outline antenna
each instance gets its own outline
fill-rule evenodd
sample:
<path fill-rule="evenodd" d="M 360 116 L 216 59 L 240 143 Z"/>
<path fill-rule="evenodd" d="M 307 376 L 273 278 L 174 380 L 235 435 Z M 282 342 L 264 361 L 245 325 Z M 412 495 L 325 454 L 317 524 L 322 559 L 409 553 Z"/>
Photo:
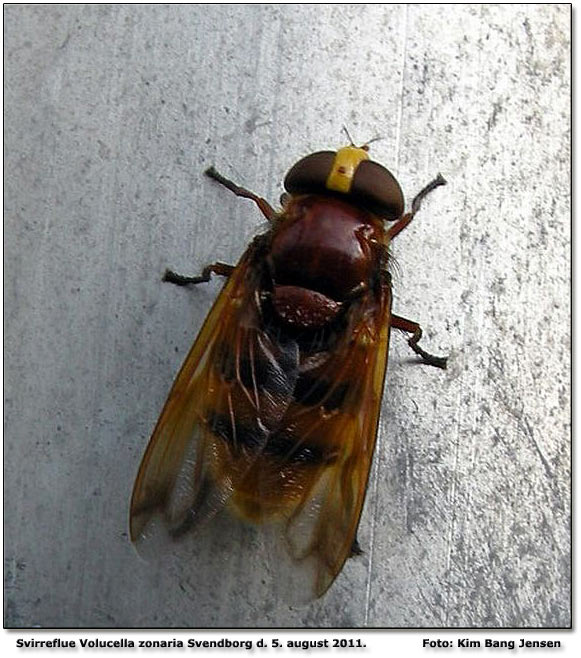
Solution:
<path fill-rule="evenodd" d="M 342 128 L 346 135 L 349 141 L 351 146 L 355 146 L 355 145 L 345 125 L 343 125 Z"/>
<path fill-rule="evenodd" d="M 379 136 L 377 136 L 369 140 L 363 145 L 360 148 L 367 152 L 368 150 L 369 152 L 369 145 L 374 142 L 383 139 L 383 137 Z"/>
<path fill-rule="evenodd" d="M 381 140 L 385 138 L 382 136 L 376 136 L 366 142 L 365 145 L 367 146 L 372 143 Z"/>
<path fill-rule="evenodd" d="M 358 147 L 366 151 L 370 150 L 369 149 L 369 145 L 374 142 L 384 139 L 384 136 L 375 136 L 363 144 L 362 146 Z M 346 135 L 352 147 L 355 147 L 355 144 L 346 126 L 343 124 L 342 129 Z"/>

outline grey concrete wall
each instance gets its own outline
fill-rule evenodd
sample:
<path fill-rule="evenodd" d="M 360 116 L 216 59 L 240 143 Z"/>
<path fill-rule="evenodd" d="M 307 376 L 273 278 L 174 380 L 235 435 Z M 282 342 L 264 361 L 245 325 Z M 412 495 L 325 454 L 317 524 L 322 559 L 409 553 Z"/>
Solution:
<path fill-rule="evenodd" d="M 570 8 L 565 5 L 170 6 L 10 5 L 5 7 L 5 623 L 11 626 L 566 626 L 570 621 L 570 181 Z M 360 143 L 380 133 L 371 154 L 395 173 L 409 198 L 440 170 L 450 183 L 430 197 L 418 218 L 396 241 L 395 311 L 424 325 L 426 349 L 452 355 L 447 373 L 416 365 L 402 337 L 394 335 L 377 451 L 361 526 L 362 556 L 349 562 L 328 596 L 304 608 L 288 608 L 264 581 L 264 568 L 235 535 L 218 555 L 208 554 L 201 538 L 189 565 L 144 564 L 126 539 L 128 499 L 140 457 L 172 381 L 221 283 L 187 291 L 160 282 L 165 266 L 192 273 L 216 259 L 234 263 L 263 222 L 255 208 L 205 180 L 201 172 L 211 164 L 275 202 L 285 173 L 301 155 L 343 145 L 342 123 Z"/>

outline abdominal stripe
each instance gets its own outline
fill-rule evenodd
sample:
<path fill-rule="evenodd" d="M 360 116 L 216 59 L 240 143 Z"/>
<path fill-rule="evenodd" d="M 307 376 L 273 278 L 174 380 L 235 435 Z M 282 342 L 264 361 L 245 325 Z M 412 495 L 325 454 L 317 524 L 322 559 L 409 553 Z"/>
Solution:
<path fill-rule="evenodd" d="M 328 411 L 339 409 L 342 405 L 350 385 L 346 382 L 339 382 L 334 385 L 324 379 L 303 373 L 298 378 L 294 393 L 294 397 L 296 401 L 305 406 L 314 406 L 320 404 Z"/>
<path fill-rule="evenodd" d="M 314 464 L 329 463 L 329 457 L 321 448 L 312 444 L 302 443 L 289 432 L 269 433 L 258 425 L 251 426 L 231 420 L 229 416 L 211 410 L 208 415 L 207 424 L 212 433 L 223 440 L 238 453 L 243 449 L 249 453 L 253 452 L 277 458 L 283 458 L 293 463 Z"/>
<path fill-rule="evenodd" d="M 239 357 L 237 369 L 234 358 L 229 349 L 224 346 L 219 351 L 219 355 L 216 364 L 223 378 L 229 382 L 234 381 L 238 376 L 241 383 L 249 390 L 253 390 L 255 386 L 259 391 L 264 391 L 273 395 L 286 397 L 290 392 L 287 388 L 288 383 L 272 363 L 259 358 L 252 360 L 246 357 Z M 322 405 L 326 411 L 331 411 L 341 408 L 349 388 L 349 382 L 332 383 L 322 377 L 317 377 L 311 374 L 303 373 L 298 375 L 292 394 L 294 401 L 305 406 Z"/>

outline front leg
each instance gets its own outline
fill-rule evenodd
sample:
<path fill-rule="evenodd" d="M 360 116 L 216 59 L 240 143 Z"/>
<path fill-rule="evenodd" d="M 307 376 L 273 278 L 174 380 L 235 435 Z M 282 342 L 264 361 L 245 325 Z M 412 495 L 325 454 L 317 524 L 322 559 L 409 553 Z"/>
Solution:
<path fill-rule="evenodd" d="M 396 315 L 391 315 L 391 327 L 402 330 L 413 335 L 408 341 L 409 345 L 414 352 L 419 355 L 426 364 L 443 369 L 447 369 L 447 357 L 440 357 L 432 355 L 424 351 L 418 344 L 422 336 L 422 330 L 419 324 Z"/>
<path fill-rule="evenodd" d="M 422 200 L 435 189 L 440 186 L 446 184 L 446 181 L 442 175 L 438 174 L 436 178 L 431 181 L 419 192 L 413 200 L 411 212 L 404 215 L 387 231 L 388 240 L 390 241 L 412 221 L 415 215 L 420 209 Z"/>
<path fill-rule="evenodd" d="M 277 217 L 277 213 L 264 198 L 260 197 L 246 188 L 239 186 L 216 171 L 215 167 L 210 167 L 205 172 L 206 175 L 222 185 L 239 197 L 247 198 L 255 202 L 266 219 L 271 223 Z"/>
<path fill-rule="evenodd" d="M 235 268 L 234 266 L 219 262 L 206 266 L 202 271 L 202 275 L 191 277 L 187 277 L 176 273 L 168 269 L 167 268 L 162 278 L 163 281 L 172 283 L 180 286 L 193 285 L 205 282 L 209 282 L 211 277 L 211 273 L 227 277 L 231 275 Z"/>

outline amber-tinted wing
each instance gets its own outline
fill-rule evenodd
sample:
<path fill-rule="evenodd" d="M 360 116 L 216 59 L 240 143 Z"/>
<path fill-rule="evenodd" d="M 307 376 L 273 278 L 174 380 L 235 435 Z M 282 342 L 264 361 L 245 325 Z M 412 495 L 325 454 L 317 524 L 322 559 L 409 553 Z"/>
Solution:
<path fill-rule="evenodd" d="M 282 330 L 261 312 L 260 289 L 261 266 L 250 247 L 216 301 L 175 382 L 142 461 L 133 492 L 130 523 L 131 539 L 141 547 L 156 546 L 158 538 L 178 540 L 226 506 L 243 520 L 264 524 L 265 534 L 276 537 L 275 571 L 288 599 L 305 601 L 322 595 L 337 576 L 350 552 L 362 509 L 374 447 L 386 364 L 389 332 L 390 290 L 387 285 L 377 294 L 370 292 L 350 309 L 345 324 L 332 336 L 314 337 L 305 341 Z"/>
<path fill-rule="evenodd" d="M 241 418 L 253 419 L 255 426 L 261 414 L 268 419 L 266 427 L 279 421 L 290 401 L 296 379 L 298 355 L 296 345 L 281 344 L 264 332 L 260 324 L 257 295 L 258 273 L 253 266 L 254 250 L 250 247 L 219 295 L 176 379 L 143 458 L 133 490 L 130 517 L 130 538 L 139 545 L 146 544 L 148 539 L 161 536 L 177 539 L 201 521 L 208 519 L 228 503 L 244 470 L 261 450 L 267 435 L 249 431 L 251 438 L 237 435 L 235 429 Z M 260 396 L 253 371 L 249 372 L 248 354 L 268 365 L 262 374 L 269 396 Z"/>
<path fill-rule="evenodd" d="M 278 539 L 273 545 L 284 546 L 288 558 L 286 563 L 280 562 L 280 568 L 289 570 L 281 576 L 285 598 L 294 601 L 304 601 L 319 597 L 327 590 L 341 570 L 352 549 L 364 501 L 375 444 L 387 360 L 390 320 L 391 292 L 387 283 L 379 295 L 369 294 L 352 313 L 349 324 L 326 359 L 317 359 L 301 369 L 293 402 L 284 416 L 281 432 L 295 436 L 297 443 L 294 451 L 307 448 L 327 458 L 302 490 L 293 510 L 278 528 Z"/>

